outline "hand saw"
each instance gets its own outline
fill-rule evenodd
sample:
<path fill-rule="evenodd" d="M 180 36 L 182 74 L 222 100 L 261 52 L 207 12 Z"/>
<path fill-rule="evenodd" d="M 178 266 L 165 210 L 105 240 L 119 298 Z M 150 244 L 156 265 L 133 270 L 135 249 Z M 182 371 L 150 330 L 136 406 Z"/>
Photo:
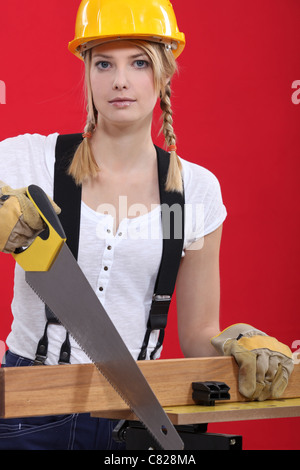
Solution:
<path fill-rule="evenodd" d="M 152 390 L 86 278 L 65 242 L 66 238 L 59 220 L 53 209 L 48 197 L 39 186 L 32 185 L 27 188 L 27 195 L 39 212 L 46 225 L 46 229 L 41 233 L 29 247 L 19 253 L 13 255 L 17 263 L 26 271 L 25 276 L 27 282 L 49 308 L 80 346 L 97 368 L 101 372 L 148 430 L 160 447 L 165 450 L 183 450 L 183 443 L 174 427 L 164 411 Z"/>

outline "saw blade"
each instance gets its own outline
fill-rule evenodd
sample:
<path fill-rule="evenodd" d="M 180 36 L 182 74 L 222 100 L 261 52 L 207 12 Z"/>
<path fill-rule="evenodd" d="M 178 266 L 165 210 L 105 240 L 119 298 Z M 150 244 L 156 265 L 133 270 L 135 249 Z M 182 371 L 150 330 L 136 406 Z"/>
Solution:
<path fill-rule="evenodd" d="M 183 443 L 176 430 L 161 406 L 151 388 L 118 332 L 79 266 L 68 247 L 64 243 L 57 257 L 48 271 L 27 271 L 25 276 L 27 282 L 49 308 L 86 354 L 148 430 L 160 447 L 165 450 L 183 450 Z"/>

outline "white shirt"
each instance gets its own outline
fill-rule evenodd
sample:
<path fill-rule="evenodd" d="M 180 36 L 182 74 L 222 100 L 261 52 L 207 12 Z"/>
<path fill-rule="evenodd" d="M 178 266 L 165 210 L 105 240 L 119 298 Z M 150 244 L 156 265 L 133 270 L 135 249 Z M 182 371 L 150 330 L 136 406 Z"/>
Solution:
<path fill-rule="evenodd" d="M 123 219 L 114 237 L 113 234 L 113 217 L 93 210 L 82 202 L 78 263 L 123 339 L 134 358 L 138 357 L 143 341 L 162 251 L 162 237 L 160 207 L 155 208 L 149 212 L 139 217 Z M 13 188 L 25 187 L 31 184 L 37 184 L 52 198 L 55 155 L 55 147 L 58 134 L 52 134 L 48 136 L 26 134 L 0 142 L 0 179 Z M 226 217 L 226 210 L 223 204 L 219 182 L 211 172 L 200 166 L 182 159 L 186 209 L 184 253 L 193 242 L 212 232 L 220 226 Z M 27 358 L 34 358 L 37 344 L 43 333 L 45 325 L 44 304 L 26 283 L 23 269 L 16 265 L 12 306 L 13 319 L 12 330 L 7 339 L 7 344 L 12 352 Z M 48 329 L 49 346 L 47 364 L 57 364 L 60 348 L 66 333 L 61 325 L 51 325 Z M 90 361 L 71 337 L 71 363 L 85 363 Z M 156 344 L 157 332 L 153 332 L 150 338 L 147 359 Z M 121 202 L 127 203 L 124 197 Z"/>

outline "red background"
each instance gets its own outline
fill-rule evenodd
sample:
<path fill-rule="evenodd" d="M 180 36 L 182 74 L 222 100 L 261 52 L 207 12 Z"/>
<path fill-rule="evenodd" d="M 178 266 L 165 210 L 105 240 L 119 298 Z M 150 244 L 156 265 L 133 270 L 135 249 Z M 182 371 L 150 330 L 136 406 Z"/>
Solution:
<path fill-rule="evenodd" d="M 180 29 L 185 32 L 187 41 L 186 50 L 179 60 L 180 72 L 173 84 L 174 120 L 180 155 L 211 170 L 219 179 L 228 214 L 224 227 L 221 254 L 221 328 L 236 322 L 248 322 L 276 337 L 291 347 L 294 341 L 300 340 L 299 315 L 299 198 L 300 94 L 293 83 L 300 78 L 300 3 L 296 0 L 253 0 L 249 2 L 237 0 L 191 0 L 187 2 L 173 0 Z M 82 64 L 69 53 L 66 46 L 73 36 L 75 17 L 79 1 L 63 0 L 40 1 L 0 0 L 0 38 L 1 50 L 0 79 L 6 84 L 6 95 L 0 94 L 0 140 L 23 133 L 80 132 L 83 128 L 85 117 L 82 83 L 83 73 Z M 245 449 L 300 449 L 297 431 L 298 418 L 211 425 L 210 431 L 242 433 Z M 1 297 L 0 340 L 5 340 L 10 329 L 13 263 L 9 255 L 0 255 L 0 293 Z M 176 328 L 176 310 L 172 307 L 163 357 L 181 357 Z"/>

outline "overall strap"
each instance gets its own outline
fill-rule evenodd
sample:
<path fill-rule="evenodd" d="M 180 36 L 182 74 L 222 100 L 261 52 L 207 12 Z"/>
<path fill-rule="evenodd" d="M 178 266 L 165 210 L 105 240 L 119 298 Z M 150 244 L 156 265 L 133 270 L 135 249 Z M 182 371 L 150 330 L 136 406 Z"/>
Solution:
<path fill-rule="evenodd" d="M 67 239 L 66 243 L 76 259 L 78 255 L 79 236 L 80 224 L 81 196 L 81 186 L 77 186 L 72 177 L 66 173 L 76 150 L 82 139 L 82 134 L 72 134 L 68 135 L 58 135 L 55 152 L 54 183 L 53 199 L 62 210 L 59 218 L 66 234 Z M 59 324 L 59 322 L 46 304 L 45 306 L 46 324 L 44 333 L 38 344 L 34 365 L 41 365 L 45 363 L 47 357 L 48 347 L 48 339 L 47 332 L 49 324 Z M 59 364 L 66 364 L 70 362 L 71 348 L 68 331 L 65 340 L 61 348 L 59 360 Z"/>
<path fill-rule="evenodd" d="M 146 359 L 148 345 L 150 337 L 152 331 L 159 330 L 159 335 L 157 343 L 150 355 L 150 359 L 154 359 L 156 353 L 163 343 L 169 308 L 174 290 L 182 253 L 184 241 L 184 194 L 174 191 L 170 192 L 165 190 L 165 184 L 168 172 L 170 157 L 169 153 L 156 146 L 158 165 L 158 172 L 162 222 L 163 238 L 163 248 L 161 262 L 156 282 L 145 335 L 141 351 L 137 360 L 142 360 Z"/>
<path fill-rule="evenodd" d="M 73 177 L 68 174 L 67 171 L 77 148 L 82 141 L 82 134 L 71 134 L 69 135 L 62 135 L 58 136 L 56 147 L 56 157 L 54 175 L 54 200 L 58 206 L 62 209 L 61 214 L 59 214 L 59 218 L 64 229 L 67 239 L 66 243 L 76 260 L 78 255 L 80 224 L 81 202 L 81 186 L 76 185 Z"/>
<path fill-rule="evenodd" d="M 184 242 L 184 195 L 177 192 L 166 192 L 165 186 L 169 165 L 169 153 L 156 146 L 158 166 L 159 185 L 163 235 L 163 251 L 159 270 L 156 282 L 145 336 L 138 360 L 145 359 L 150 335 L 153 330 L 159 330 L 159 336 L 157 344 L 149 357 L 153 359 L 157 351 L 162 345 L 171 298 L 174 290 Z M 62 210 L 59 217 L 67 237 L 67 244 L 76 259 L 78 255 L 80 224 L 81 196 L 81 186 L 77 186 L 67 171 L 78 145 L 82 142 L 82 134 L 58 135 L 55 153 L 54 188 L 53 199 Z M 60 324 L 49 308 L 45 305 L 45 311 L 47 320 L 43 336 L 38 345 L 35 362 L 37 366 L 45 363 L 48 346 L 47 331 L 49 324 Z M 71 350 L 69 336 L 67 332 L 66 339 L 61 348 L 59 364 L 69 363 Z"/>

